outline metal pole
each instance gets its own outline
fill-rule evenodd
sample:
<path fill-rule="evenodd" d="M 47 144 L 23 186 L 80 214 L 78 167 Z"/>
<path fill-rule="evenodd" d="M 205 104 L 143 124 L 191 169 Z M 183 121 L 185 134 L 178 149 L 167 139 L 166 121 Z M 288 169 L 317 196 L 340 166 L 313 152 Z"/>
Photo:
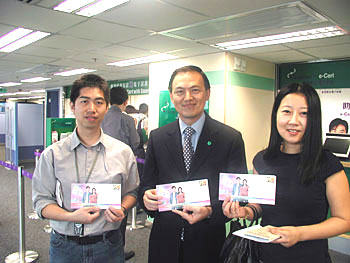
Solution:
<path fill-rule="evenodd" d="M 16 252 L 10 255 L 5 259 L 5 263 L 15 263 L 35 262 L 38 258 L 39 256 L 37 252 L 33 251 L 26 251 L 25 242 L 25 219 L 24 215 L 25 209 L 24 180 L 24 178 L 22 175 L 22 167 L 18 167 L 18 216 L 19 222 L 18 220 L 19 226 L 19 252 Z"/>
<path fill-rule="evenodd" d="M 136 222 L 136 218 L 137 214 L 136 206 L 135 205 L 132 209 L 132 212 L 131 217 L 132 215 L 131 222 L 131 226 L 129 228 L 130 232 L 131 231 L 134 229 L 139 229 L 144 227 L 144 225 L 136 224 L 139 223 L 143 223 L 141 222 Z"/>

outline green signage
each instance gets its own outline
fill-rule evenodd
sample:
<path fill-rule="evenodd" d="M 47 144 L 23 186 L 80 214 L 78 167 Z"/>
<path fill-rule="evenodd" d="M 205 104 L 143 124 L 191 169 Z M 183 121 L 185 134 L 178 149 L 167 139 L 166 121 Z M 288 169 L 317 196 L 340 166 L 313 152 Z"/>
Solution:
<path fill-rule="evenodd" d="M 0 93 L 6 93 L 7 91 L 8 90 L 4 88 L 0 88 Z"/>
<path fill-rule="evenodd" d="M 115 87 L 120 86 L 126 89 L 127 90 L 129 95 L 144 95 L 149 93 L 149 82 L 148 78 L 140 78 L 138 79 L 128 80 L 124 80 L 108 81 L 109 87 L 110 89 Z"/>
<path fill-rule="evenodd" d="M 350 72 L 350 60 L 343 60 L 339 61 L 324 62 L 310 63 L 295 63 L 283 64 L 279 65 L 279 87 L 283 87 L 290 83 L 295 82 L 307 82 L 315 88 L 325 88 L 329 89 L 350 88 L 349 80 Z"/>

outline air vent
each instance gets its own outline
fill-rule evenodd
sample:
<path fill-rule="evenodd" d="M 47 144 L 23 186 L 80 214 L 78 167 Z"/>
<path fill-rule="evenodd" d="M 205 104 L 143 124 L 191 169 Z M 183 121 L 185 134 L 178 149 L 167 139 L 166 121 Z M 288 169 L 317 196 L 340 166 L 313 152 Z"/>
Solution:
<path fill-rule="evenodd" d="M 273 29 L 278 28 L 283 28 L 321 23 L 327 21 L 327 18 L 318 13 L 300 1 L 289 4 L 285 4 L 259 10 L 211 20 L 183 27 L 160 32 L 160 34 L 171 37 L 197 41 L 211 39 L 221 37 L 226 37 L 240 34 Z"/>

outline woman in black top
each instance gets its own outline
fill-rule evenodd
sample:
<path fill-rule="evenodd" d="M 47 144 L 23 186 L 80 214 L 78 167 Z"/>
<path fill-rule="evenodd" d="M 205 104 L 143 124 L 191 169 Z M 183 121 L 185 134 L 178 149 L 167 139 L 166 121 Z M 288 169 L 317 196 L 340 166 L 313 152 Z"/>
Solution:
<path fill-rule="evenodd" d="M 350 230 L 350 196 L 348 180 L 341 164 L 335 156 L 322 148 L 321 113 L 320 101 L 316 91 L 310 85 L 293 83 L 280 90 L 274 103 L 271 120 L 271 134 L 268 148 L 258 153 L 253 160 L 254 174 L 276 174 L 276 202 L 275 206 L 253 204 L 262 216 L 261 226 L 272 225 L 269 231 L 281 237 L 271 243 L 259 243 L 260 258 L 264 263 L 277 262 L 306 262 L 331 262 L 328 252 L 328 245 L 327 238 L 341 234 Z M 238 202 L 230 202 L 228 197 L 223 204 L 223 211 L 226 216 L 231 218 L 244 217 L 253 218 L 253 210 L 249 207 L 240 207 Z M 327 219 L 328 207 L 331 212 L 331 217 Z"/>

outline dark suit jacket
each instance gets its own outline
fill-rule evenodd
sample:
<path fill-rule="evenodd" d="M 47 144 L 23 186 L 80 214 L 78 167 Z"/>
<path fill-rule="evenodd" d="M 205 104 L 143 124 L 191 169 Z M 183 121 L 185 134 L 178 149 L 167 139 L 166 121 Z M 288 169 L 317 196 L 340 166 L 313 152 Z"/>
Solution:
<path fill-rule="evenodd" d="M 182 228 L 185 228 L 183 247 L 184 263 L 209 262 L 218 262 L 219 254 L 225 238 L 225 222 L 229 220 L 223 214 L 221 204 L 218 200 L 219 172 L 247 173 L 244 144 L 241 135 L 238 131 L 215 120 L 206 115 L 206 119 L 197 146 L 190 170 L 188 175 L 184 164 L 182 149 L 181 136 L 178 120 L 172 123 L 152 131 L 150 135 L 143 174 L 141 178 L 139 200 L 146 212 L 154 218 L 149 245 L 149 263 L 179 262 L 180 240 Z M 212 216 L 192 225 L 176 214 L 169 212 L 148 211 L 144 206 L 142 198 L 146 190 L 155 188 L 156 184 L 162 184 L 201 179 L 208 178 L 211 202 L 213 210 Z"/>

